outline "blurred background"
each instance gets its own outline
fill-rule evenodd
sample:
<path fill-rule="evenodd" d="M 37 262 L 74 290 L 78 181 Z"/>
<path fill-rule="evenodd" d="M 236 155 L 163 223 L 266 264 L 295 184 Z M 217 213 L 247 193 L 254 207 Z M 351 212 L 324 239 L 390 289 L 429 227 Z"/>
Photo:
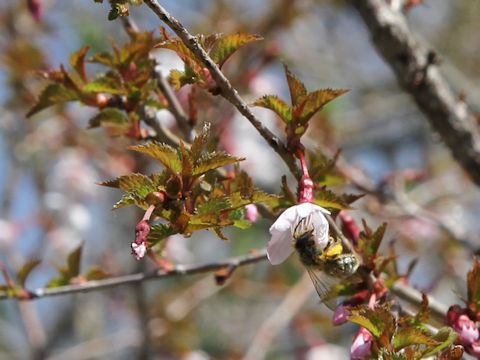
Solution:
<path fill-rule="evenodd" d="M 224 67 L 224 72 L 249 102 L 265 94 L 277 94 L 286 99 L 288 95 L 281 60 L 312 90 L 325 87 L 352 89 L 318 115 L 309 128 L 307 146 L 333 152 L 341 147 L 347 174 L 359 173 L 379 190 L 357 201 L 349 214 L 358 220 L 365 218 L 372 228 L 388 220 L 388 242 L 395 242 L 401 272 L 406 270 L 410 261 L 418 259 L 411 283 L 435 295 L 444 305 L 459 301 L 472 252 L 478 247 L 480 194 L 461 170 L 410 98 L 399 89 L 391 71 L 372 48 L 365 26 L 356 12 L 345 1 L 309 0 L 214 0 L 167 0 L 160 3 L 194 33 L 232 33 L 240 30 L 264 36 L 264 40 L 239 51 Z M 48 109 L 29 119 L 24 118 L 44 84 L 36 72 L 68 64 L 69 54 L 88 44 L 91 54 L 109 49 L 112 43 L 123 44 L 129 40 L 119 20 L 107 21 L 108 4 L 83 1 L 36 0 L 43 13 L 27 8 L 27 1 L 0 0 L 0 262 L 7 272 L 15 274 L 24 263 L 34 258 L 43 260 L 27 280 L 27 289 L 43 287 L 58 273 L 56 268 L 65 264 L 68 254 L 83 243 L 82 273 L 97 266 L 113 276 L 154 269 L 148 260 L 138 262 L 129 254 L 135 226 L 142 214 L 133 208 L 110 211 L 121 193 L 95 184 L 128 173 L 141 166 L 148 174 L 154 167 L 125 148 L 133 142 L 124 138 L 109 138 L 104 131 L 85 129 L 95 110 L 73 104 Z M 319 304 L 312 285 L 302 279 L 302 268 L 294 257 L 280 266 L 259 263 L 238 269 L 224 286 L 216 286 L 212 275 L 197 275 L 112 288 L 102 291 L 22 302 L 11 300 L 0 301 L 0 359 L 259 359 L 324 359 L 347 359 L 355 326 L 332 327 L 330 310 Z M 480 4 L 477 0 L 445 1 L 426 0 L 406 13 L 412 28 L 421 41 L 437 51 L 441 60 L 441 70 L 457 94 L 464 96 L 474 109 L 480 110 L 480 38 Z M 229 152 L 246 157 L 241 166 L 248 170 L 259 187 L 270 192 L 279 192 L 281 176 L 289 171 L 245 119 L 235 112 L 206 109 L 198 109 L 201 120 L 223 124 L 222 144 Z M 176 263 L 201 263 L 247 253 L 251 249 L 266 246 L 271 220 L 260 219 L 251 229 L 228 231 L 229 242 L 221 242 L 208 231 L 188 239 L 177 237 L 168 239 L 164 255 Z M 131 16 L 141 30 L 159 31 L 160 22 L 146 6 L 131 8 Z M 183 65 L 171 51 L 159 50 L 154 53 L 164 72 Z M 264 124 L 281 135 L 279 120 L 268 110 L 254 109 Z M 362 194 L 354 174 L 336 188 Z M 174 122 L 167 111 L 161 116 L 167 125 Z M 99 69 L 92 65 L 88 70 L 92 74 Z M 231 108 L 223 102 L 219 109 Z"/>

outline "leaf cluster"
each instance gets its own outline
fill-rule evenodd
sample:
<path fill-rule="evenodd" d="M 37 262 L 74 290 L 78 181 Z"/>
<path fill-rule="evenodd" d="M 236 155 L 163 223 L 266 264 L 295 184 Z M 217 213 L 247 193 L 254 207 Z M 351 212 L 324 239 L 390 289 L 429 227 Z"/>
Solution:
<path fill-rule="evenodd" d="M 286 126 L 286 135 L 289 148 L 295 149 L 299 143 L 302 135 L 306 132 L 309 122 L 315 114 L 323 108 L 326 104 L 349 91 L 346 89 L 331 89 L 329 88 L 316 90 L 309 93 L 304 84 L 295 76 L 290 71 L 286 65 L 284 67 L 291 100 L 291 105 L 276 95 L 266 95 L 256 100 L 253 105 L 269 109 L 273 111 L 279 116 Z"/>
<path fill-rule="evenodd" d="M 219 90 L 212 79 L 209 70 L 205 68 L 201 60 L 178 38 L 171 38 L 163 31 L 164 38 L 156 47 L 174 51 L 184 62 L 184 71 L 176 70 L 171 70 L 169 77 L 169 81 L 176 90 L 187 84 L 195 84 L 207 89 L 214 94 L 218 94 Z M 261 36 L 240 32 L 228 35 L 215 33 L 207 36 L 197 34 L 196 39 L 202 48 L 206 50 L 209 56 L 218 66 L 221 69 L 227 60 L 240 48 L 254 41 L 262 40 Z"/>
<path fill-rule="evenodd" d="M 276 197 L 258 190 L 247 173 L 236 167 L 232 173 L 217 171 L 222 167 L 235 164 L 244 159 L 213 149 L 209 134 L 209 127 L 207 124 L 201 133 L 196 137 L 189 148 L 182 142 L 178 149 L 155 141 L 131 147 L 130 149 L 147 155 L 162 163 L 164 171 L 147 176 L 142 174 L 133 174 L 122 176 L 114 180 L 105 182 L 100 185 L 118 188 L 125 192 L 122 198 L 113 208 L 117 209 L 129 205 L 135 205 L 143 209 L 155 204 L 154 215 L 168 222 L 154 225 L 149 236 L 150 243 L 155 244 L 171 234 L 180 233 L 189 236 L 194 231 L 211 228 L 220 238 L 225 239 L 220 229 L 232 225 L 242 228 L 248 227 L 250 223 L 244 219 L 244 206 L 253 203 L 266 203 L 276 201 Z M 160 201 L 158 195 L 162 194 Z"/>
<path fill-rule="evenodd" d="M 49 82 L 40 94 L 38 100 L 26 115 L 31 116 L 42 110 L 55 105 L 73 101 L 77 101 L 85 105 L 99 108 L 99 113 L 89 120 L 89 128 L 103 126 L 113 135 L 128 135 L 139 138 L 139 122 L 144 116 L 144 105 L 159 109 L 164 107 L 163 102 L 156 94 L 157 86 L 153 73 L 154 69 L 154 62 L 148 55 L 158 41 L 154 36 L 152 32 L 132 33 L 133 39 L 122 47 L 112 44 L 112 51 L 95 54 L 87 59 L 88 47 L 82 48 L 70 56 L 70 64 L 71 70 L 67 71 L 63 65 L 58 69 L 46 72 L 42 74 Z M 96 64 L 106 68 L 106 72 L 98 73 L 92 80 L 88 75 L 86 67 L 88 63 Z"/>
<path fill-rule="evenodd" d="M 451 351 L 457 336 L 454 330 L 448 327 L 441 328 L 438 332 L 434 333 L 425 325 L 428 318 L 428 302 L 424 296 L 423 304 L 419 313 L 414 316 L 402 316 L 397 319 L 392 313 L 391 304 L 386 304 L 378 305 L 371 309 L 366 305 L 362 305 L 352 310 L 348 320 L 365 328 L 373 335 L 374 339 L 372 346 L 372 354 L 371 359 L 396 359 L 415 360 L 437 355 L 444 359 L 461 359 L 461 353 L 459 357 L 457 352 Z"/>

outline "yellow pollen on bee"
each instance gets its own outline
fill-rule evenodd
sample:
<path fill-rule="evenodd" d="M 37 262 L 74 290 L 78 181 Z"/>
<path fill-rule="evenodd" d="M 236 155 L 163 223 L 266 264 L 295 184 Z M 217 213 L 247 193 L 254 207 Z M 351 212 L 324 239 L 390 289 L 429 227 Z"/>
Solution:
<path fill-rule="evenodd" d="M 326 259 L 334 257 L 343 253 L 343 247 L 341 243 L 338 243 L 334 245 L 325 250 L 320 257 L 322 258 L 320 259 Z"/>

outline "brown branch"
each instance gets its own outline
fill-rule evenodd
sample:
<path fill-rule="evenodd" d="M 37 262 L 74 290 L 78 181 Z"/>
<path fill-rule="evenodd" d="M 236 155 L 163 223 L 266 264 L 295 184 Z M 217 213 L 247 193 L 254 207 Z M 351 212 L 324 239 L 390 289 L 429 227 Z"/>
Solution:
<path fill-rule="evenodd" d="M 394 72 L 401 87 L 412 96 L 419 108 L 427 118 L 431 125 L 440 135 L 456 160 L 470 176 L 476 185 L 480 187 L 480 133 L 476 125 L 475 118 L 468 106 L 450 89 L 449 85 L 439 72 L 435 53 L 419 43 L 409 28 L 403 13 L 395 10 L 384 0 L 351 0 L 353 5 L 361 15 L 371 34 L 372 41 L 383 58 L 390 66 Z"/>
<path fill-rule="evenodd" d="M 139 273 L 100 280 L 96 280 L 88 281 L 82 284 L 74 285 L 69 285 L 52 288 L 40 288 L 29 292 L 30 298 L 25 300 L 33 300 L 41 298 L 69 294 L 90 292 L 122 285 L 138 283 L 149 280 L 169 278 L 169 277 L 190 275 L 210 272 L 221 269 L 228 266 L 233 267 L 238 267 L 266 260 L 266 249 L 262 249 L 251 254 L 243 255 L 205 264 L 195 265 L 177 265 L 172 271 L 159 270 L 149 273 Z M 0 293 L 0 299 L 16 298 L 7 293 Z"/>
<path fill-rule="evenodd" d="M 157 0 L 146 0 L 144 1 L 159 18 L 162 21 L 169 26 L 184 43 L 202 62 L 209 71 L 211 75 L 221 90 L 221 95 L 232 104 L 236 107 L 239 112 L 248 119 L 266 141 L 279 155 L 285 162 L 293 174 L 299 179 L 302 175 L 295 158 L 274 134 L 262 124 L 252 112 L 245 101 L 238 93 L 218 67 L 199 43 L 197 38 L 189 33 L 187 29 L 175 18 L 160 5 Z"/>

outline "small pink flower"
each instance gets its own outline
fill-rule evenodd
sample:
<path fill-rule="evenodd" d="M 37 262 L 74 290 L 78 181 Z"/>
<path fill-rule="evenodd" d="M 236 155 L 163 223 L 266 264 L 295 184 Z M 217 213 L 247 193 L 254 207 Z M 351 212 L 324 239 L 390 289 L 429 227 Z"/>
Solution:
<path fill-rule="evenodd" d="M 351 360 L 360 360 L 370 355 L 371 355 L 371 346 L 374 339 L 373 335 L 365 328 L 361 327 L 355 338 L 350 350 L 351 356 Z"/>
<path fill-rule="evenodd" d="M 317 205 L 307 202 L 289 207 L 277 219 L 270 228 L 271 238 L 267 247 L 267 252 L 268 258 L 272 265 L 280 264 L 288 258 L 294 250 L 292 242 L 295 229 L 301 220 L 311 215 L 315 238 L 318 245 L 323 248 L 327 245 L 329 237 L 329 224 L 324 214 L 330 214 L 329 211 Z"/>
<path fill-rule="evenodd" d="M 254 204 L 249 204 L 245 206 L 245 218 L 250 221 L 252 222 L 256 222 L 258 218 L 259 213 L 256 205 Z"/>
<path fill-rule="evenodd" d="M 350 312 L 349 310 L 350 306 L 347 306 L 343 304 L 338 305 L 335 310 L 333 315 L 332 320 L 333 325 L 338 326 L 344 324 L 348 319 L 349 314 L 350 316 Z"/>
<path fill-rule="evenodd" d="M 465 344 L 472 344 L 478 340 L 479 336 L 479 331 L 474 321 L 473 321 L 466 315 L 463 314 L 458 317 L 453 327 L 459 335 L 459 341 Z"/>
<path fill-rule="evenodd" d="M 145 256 L 147 249 L 147 239 L 150 232 L 150 226 L 147 220 L 143 219 L 136 225 L 135 230 L 135 241 L 131 244 L 132 252 L 137 260 L 139 260 Z"/>

